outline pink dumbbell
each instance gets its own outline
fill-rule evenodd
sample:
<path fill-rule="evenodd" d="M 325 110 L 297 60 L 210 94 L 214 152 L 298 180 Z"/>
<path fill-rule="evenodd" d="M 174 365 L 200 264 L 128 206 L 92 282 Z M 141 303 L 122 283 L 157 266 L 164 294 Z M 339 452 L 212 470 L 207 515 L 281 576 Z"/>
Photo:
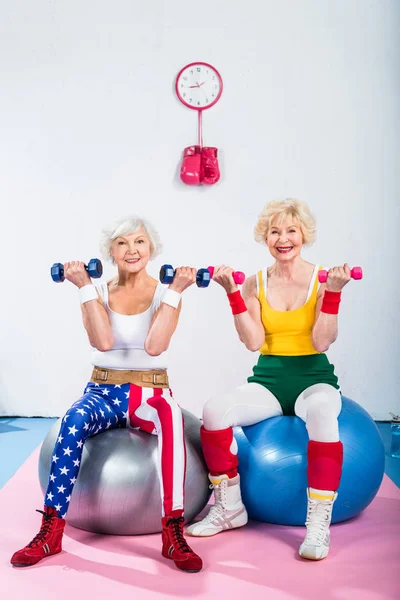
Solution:
<path fill-rule="evenodd" d="M 363 275 L 362 268 L 358 266 L 355 266 L 351 271 L 351 277 L 355 280 L 359 280 L 363 278 Z M 320 283 L 324 283 L 327 281 L 328 273 L 326 270 L 320 270 L 318 274 L 318 279 Z"/>
<path fill-rule="evenodd" d="M 243 272 L 237 271 L 232 273 L 233 279 L 236 284 L 241 285 L 245 280 L 245 275 Z M 214 266 L 210 266 L 209 265 L 208 270 L 210 273 L 211 277 L 213 277 L 214 271 Z"/>

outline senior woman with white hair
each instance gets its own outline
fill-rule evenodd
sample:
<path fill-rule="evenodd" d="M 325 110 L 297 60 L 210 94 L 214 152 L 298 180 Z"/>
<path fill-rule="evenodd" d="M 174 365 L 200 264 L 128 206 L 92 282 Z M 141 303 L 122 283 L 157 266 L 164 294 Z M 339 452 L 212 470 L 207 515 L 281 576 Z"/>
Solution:
<path fill-rule="evenodd" d="M 44 506 L 41 529 L 29 544 L 12 555 L 11 563 L 18 568 L 35 564 L 43 558 L 60 552 L 67 510 L 79 469 L 84 443 L 87 438 L 118 427 L 137 427 L 149 433 L 158 433 L 159 471 L 163 505 L 162 526 L 162 553 L 164 557 L 172 559 L 180 570 L 197 573 L 202 567 L 202 560 L 189 547 L 183 535 L 183 506 L 185 463 L 185 449 L 182 414 L 169 389 L 165 351 L 177 326 L 181 307 L 181 293 L 196 281 L 196 270 L 188 267 L 176 268 L 174 279 L 167 290 L 146 272 L 148 261 L 157 255 L 161 247 L 158 235 L 150 223 L 137 217 L 128 217 L 115 223 L 102 234 L 102 254 L 116 265 L 118 272 L 113 280 L 94 286 L 82 262 L 71 262 L 64 265 L 64 276 L 79 289 L 83 323 L 93 350 L 93 374 L 81 398 L 74 403 L 64 416 L 53 454 Z"/>
<path fill-rule="evenodd" d="M 315 220 L 307 205 L 294 199 L 269 202 L 261 214 L 255 229 L 255 240 L 266 245 L 274 260 L 273 265 L 248 278 L 243 287 L 243 298 L 233 279 L 231 268 L 224 266 L 216 267 L 213 277 L 227 292 L 234 317 L 234 323 L 240 340 L 251 351 L 260 351 L 259 359 L 248 382 L 232 392 L 207 401 L 203 411 L 202 444 L 216 501 L 206 517 L 188 528 L 187 533 L 194 536 L 209 536 L 247 524 L 247 514 L 241 498 L 236 442 L 231 427 L 252 425 L 262 420 L 281 415 L 297 415 L 304 421 L 309 435 L 308 454 L 308 491 L 307 535 L 299 550 L 301 557 L 318 560 L 327 556 L 329 549 L 329 529 L 333 504 L 336 498 L 342 470 L 343 448 L 339 439 L 338 416 L 341 410 L 341 397 L 337 378 L 325 352 L 336 339 L 338 332 L 338 313 L 341 291 L 351 278 L 348 264 L 330 269 L 326 283 L 319 286 L 318 273 L 321 267 L 305 261 L 301 256 L 302 246 L 312 244 L 316 236 Z"/>

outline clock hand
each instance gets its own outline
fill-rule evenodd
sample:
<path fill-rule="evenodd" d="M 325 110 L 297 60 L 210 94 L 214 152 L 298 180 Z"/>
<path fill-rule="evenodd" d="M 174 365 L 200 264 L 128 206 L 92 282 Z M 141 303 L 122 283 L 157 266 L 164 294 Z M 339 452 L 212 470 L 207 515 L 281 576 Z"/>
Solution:
<path fill-rule="evenodd" d="M 196 86 L 187 86 L 190 88 L 188 89 L 200 87 L 199 85 L 194 85 Z"/>

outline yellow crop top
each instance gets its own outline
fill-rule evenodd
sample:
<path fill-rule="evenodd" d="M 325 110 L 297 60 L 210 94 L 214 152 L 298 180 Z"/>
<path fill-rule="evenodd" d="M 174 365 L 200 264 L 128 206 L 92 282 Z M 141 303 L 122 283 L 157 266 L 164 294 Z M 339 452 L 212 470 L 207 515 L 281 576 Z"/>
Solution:
<path fill-rule="evenodd" d="M 266 270 L 257 272 L 257 284 L 258 298 L 261 308 L 261 317 L 265 332 L 265 341 L 259 352 L 265 355 L 298 356 L 318 354 L 312 344 L 311 335 L 314 324 L 319 282 L 317 276 L 318 272 L 322 267 L 316 265 L 311 280 L 308 296 L 304 305 L 297 309 L 286 311 L 273 310 L 266 299 L 267 277 Z"/>

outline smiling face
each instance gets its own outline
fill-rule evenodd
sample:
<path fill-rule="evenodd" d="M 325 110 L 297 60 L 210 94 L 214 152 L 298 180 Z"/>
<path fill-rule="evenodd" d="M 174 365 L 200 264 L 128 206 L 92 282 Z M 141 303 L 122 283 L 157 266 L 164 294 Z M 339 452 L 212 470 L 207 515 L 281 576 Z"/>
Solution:
<path fill-rule="evenodd" d="M 120 272 L 131 273 L 137 273 L 146 267 L 151 257 L 151 243 L 144 229 L 140 227 L 136 232 L 119 237 L 112 241 L 110 250 L 110 254 Z"/>
<path fill-rule="evenodd" d="M 271 225 L 266 238 L 266 243 L 271 254 L 275 259 L 281 262 L 288 262 L 299 256 L 303 245 L 303 235 L 299 223 L 292 217 L 287 217 L 285 220 L 279 221 L 276 218 Z"/>

